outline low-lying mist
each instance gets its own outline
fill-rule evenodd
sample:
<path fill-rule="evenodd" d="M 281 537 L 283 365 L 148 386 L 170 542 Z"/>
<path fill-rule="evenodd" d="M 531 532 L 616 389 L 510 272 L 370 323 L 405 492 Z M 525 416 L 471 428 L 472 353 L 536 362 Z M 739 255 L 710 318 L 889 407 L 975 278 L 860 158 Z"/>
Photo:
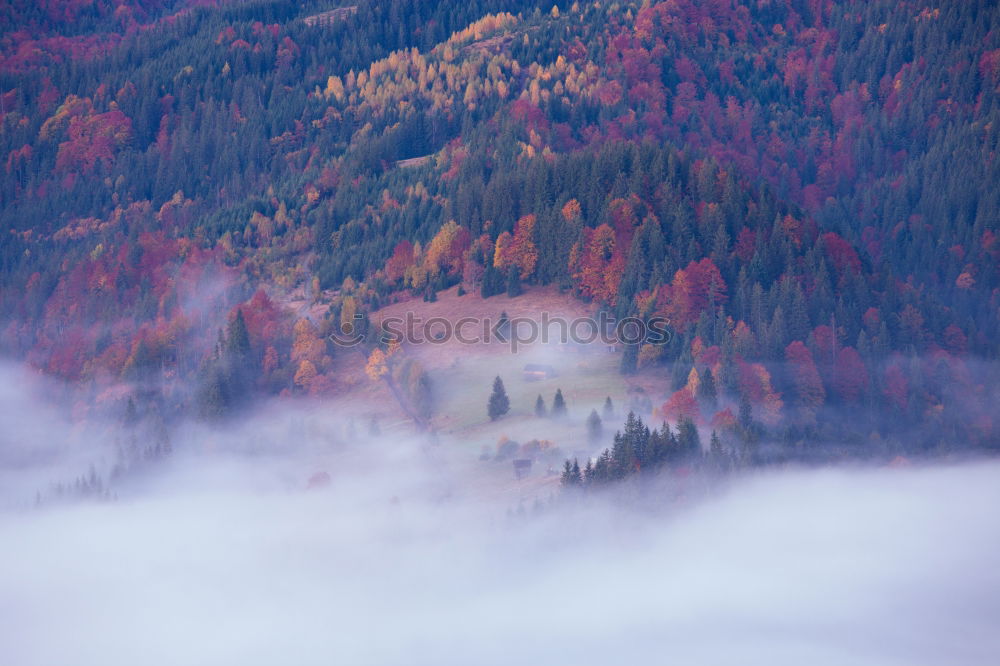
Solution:
<path fill-rule="evenodd" d="M 586 664 L 590 663 L 779 664 L 990 664 L 1000 650 L 1000 522 L 1000 464 L 994 462 L 930 467 L 773 471 L 734 478 L 684 500 L 637 508 L 596 499 L 561 498 L 555 485 L 480 482 L 479 444 L 445 440 L 433 445 L 393 432 L 350 438 L 348 420 L 325 404 L 300 411 L 274 406 L 221 430 L 192 424 L 177 431 L 172 456 L 121 479 L 113 501 L 51 501 L 35 507 L 24 484 L 0 487 L 0 647 L 2 663 L 22 666 L 61 664 Z M 25 466 L 24 447 L 63 428 L 53 421 L 4 439 L 0 460 L 5 481 Z M 34 460 L 32 479 L 76 474 L 80 461 L 51 455 Z"/>

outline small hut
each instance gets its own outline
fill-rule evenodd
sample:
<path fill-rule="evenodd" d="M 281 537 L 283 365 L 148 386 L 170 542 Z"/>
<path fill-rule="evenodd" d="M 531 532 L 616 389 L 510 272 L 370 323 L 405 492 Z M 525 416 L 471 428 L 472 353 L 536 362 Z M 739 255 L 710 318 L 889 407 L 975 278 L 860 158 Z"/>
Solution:
<path fill-rule="evenodd" d="M 513 467 L 515 479 L 520 480 L 528 476 L 530 473 L 532 466 L 532 459 L 515 459 L 513 462 Z"/>
<path fill-rule="evenodd" d="M 533 363 L 529 363 L 524 366 L 523 371 L 523 379 L 526 381 L 538 381 L 553 378 L 557 376 L 556 371 L 553 366 Z"/>

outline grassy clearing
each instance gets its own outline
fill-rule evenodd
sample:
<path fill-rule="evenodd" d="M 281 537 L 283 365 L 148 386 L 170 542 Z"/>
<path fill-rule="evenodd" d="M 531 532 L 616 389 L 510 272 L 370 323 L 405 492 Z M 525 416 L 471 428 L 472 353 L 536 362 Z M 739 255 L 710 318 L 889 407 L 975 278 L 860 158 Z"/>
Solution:
<path fill-rule="evenodd" d="M 611 396 L 617 412 L 615 422 L 604 424 L 604 439 L 599 448 L 610 445 L 611 437 L 624 419 L 630 388 L 641 386 L 655 403 L 665 399 L 668 378 L 662 373 L 623 377 L 618 370 L 622 356 L 599 343 L 574 350 L 554 344 L 525 346 L 513 354 L 507 344 L 461 344 L 453 340 L 440 344 L 403 344 L 405 354 L 420 361 L 430 377 L 436 398 L 432 425 L 440 445 L 437 454 L 461 486 L 479 493 L 501 493 L 528 501 L 552 494 L 558 482 L 557 463 L 537 460 L 528 479 L 515 480 L 511 461 L 479 460 L 484 447 L 492 457 L 502 436 L 521 443 L 537 439 L 550 441 L 564 456 L 592 453 L 599 447 L 588 446 L 585 420 L 593 407 L 600 413 L 606 396 Z M 471 293 L 459 298 L 454 289 L 442 293 L 433 304 L 415 298 L 388 306 L 372 315 L 375 326 L 381 317 L 400 317 L 412 312 L 424 321 L 437 316 L 453 322 L 462 317 L 497 318 L 502 310 L 512 317 L 531 317 L 538 320 L 543 312 L 572 319 L 589 315 L 589 306 L 553 288 L 538 288 L 513 299 L 501 295 L 487 300 Z M 357 407 L 383 414 L 385 429 L 404 437 L 411 427 L 387 391 L 363 377 L 363 358 L 344 355 L 341 379 L 352 384 L 349 393 Z M 492 423 L 487 416 L 487 403 L 496 374 L 502 377 L 512 406 L 508 414 Z M 539 393 L 550 410 L 556 389 L 562 389 L 569 415 L 564 419 L 536 418 L 534 408 Z M 525 380 L 523 369 L 529 363 L 551 365 L 558 376 L 532 381 Z"/>

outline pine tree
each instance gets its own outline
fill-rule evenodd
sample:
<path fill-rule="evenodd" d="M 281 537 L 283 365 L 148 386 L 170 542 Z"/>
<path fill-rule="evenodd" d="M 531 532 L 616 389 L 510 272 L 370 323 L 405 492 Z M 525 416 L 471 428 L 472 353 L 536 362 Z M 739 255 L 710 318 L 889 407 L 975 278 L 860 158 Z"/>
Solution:
<path fill-rule="evenodd" d="M 743 430 L 747 432 L 751 431 L 753 427 L 752 408 L 750 402 L 746 396 L 741 396 L 740 400 L 738 418 L 738 424 Z"/>
<path fill-rule="evenodd" d="M 701 451 L 701 440 L 697 428 L 692 420 L 688 418 L 682 418 L 678 424 L 678 441 L 683 456 L 690 458 L 700 455 Z"/>
<path fill-rule="evenodd" d="M 544 418 L 547 414 L 547 409 L 544 400 L 540 394 L 539 394 L 536 400 L 535 407 L 535 415 L 540 418 Z"/>
<path fill-rule="evenodd" d="M 603 420 L 609 421 L 614 418 L 614 409 L 612 401 L 609 395 L 605 400 L 603 408 L 602 413 Z"/>
<path fill-rule="evenodd" d="M 211 395 L 208 399 L 216 403 L 208 410 L 220 416 L 228 410 L 239 406 L 249 395 L 253 380 L 253 364 L 252 353 L 247 326 L 241 309 L 237 309 L 236 316 L 228 323 L 224 337 L 220 330 L 220 339 L 213 364 L 211 381 L 220 385 L 209 389 Z"/>
<path fill-rule="evenodd" d="M 584 479 L 579 466 L 578 462 L 575 458 L 572 463 L 567 459 L 564 464 L 564 469 L 561 478 L 561 485 L 564 487 L 578 486 L 582 485 Z"/>
<path fill-rule="evenodd" d="M 494 421 L 509 412 L 509 400 L 503 383 L 501 378 L 497 376 L 494 381 L 491 395 L 488 402 L 488 414 L 491 421 Z"/>
<path fill-rule="evenodd" d="M 630 472 L 630 464 L 633 456 L 629 440 L 620 432 L 616 432 L 613 439 L 608 466 L 608 477 L 612 480 L 621 480 Z M 605 453 L 609 453 L 606 449 Z"/>
<path fill-rule="evenodd" d="M 564 417 L 567 413 L 567 409 L 561 389 L 557 389 L 552 405 L 552 416 L 556 418 Z"/>
<path fill-rule="evenodd" d="M 713 430 L 711 434 L 709 452 L 709 461 L 712 469 L 717 472 L 724 472 L 729 470 L 731 462 L 729 456 L 715 430 Z"/>
<path fill-rule="evenodd" d="M 493 266 L 492 260 L 486 262 L 481 285 L 481 297 L 487 298 L 500 293 L 504 288 L 503 276 L 498 269 Z"/>
<path fill-rule="evenodd" d="M 239 308 L 236 315 L 227 327 L 225 348 L 227 352 L 234 361 L 246 361 L 249 357 L 251 352 L 251 348 L 247 326 L 243 315 L 242 308 Z"/>
<path fill-rule="evenodd" d="M 521 295 L 522 291 L 520 271 L 516 266 L 511 266 L 508 274 L 506 288 L 507 296 L 512 298 Z"/>
<path fill-rule="evenodd" d="M 595 408 L 591 410 L 586 422 L 588 439 L 592 444 L 599 443 L 603 433 L 602 421 Z"/>
<path fill-rule="evenodd" d="M 710 368 L 706 368 L 703 374 L 700 378 L 700 382 L 698 386 L 698 397 L 710 406 L 714 406 L 717 401 L 717 391 L 714 379 L 713 373 Z"/>
<path fill-rule="evenodd" d="M 572 464 L 569 459 L 566 459 L 564 463 L 564 468 L 562 473 L 560 482 L 563 487 L 569 487 L 572 483 Z"/>
<path fill-rule="evenodd" d="M 210 419 L 220 417 L 225 414 L 230 402 L 230 397 L 227 391 L 227 385 L 222 371 L 219 367 L 217 361 L 213 360 L 207 363 L 200 373 L 198 393 L 198 407 L 201 417 Z"/>
<path fill-rule="evenodd" d="M 129 396 L 126 406 L 124 421 L 126 425 L 133 427 L 138 421 L 138 412 L 133 397 Z"/>

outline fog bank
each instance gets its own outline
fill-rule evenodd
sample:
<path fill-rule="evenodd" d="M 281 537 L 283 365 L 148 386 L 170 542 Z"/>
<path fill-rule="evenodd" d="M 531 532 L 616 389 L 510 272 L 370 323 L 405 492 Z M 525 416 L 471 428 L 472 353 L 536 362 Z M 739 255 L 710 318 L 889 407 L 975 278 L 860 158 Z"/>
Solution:
<path fill-rule="evenodd" d="M 447 457 L 389 437 L 347 450 L 315 424 L 298 433 L 299 445 L 267 448 L 286 425 L 264 419 L 224 436 L 190 428 L 170 463 L 122 488 L 118 502 L 66 503 L 0 512 L 0 649 L 5 663 L 23 666 L 62 664 L 585 664 L 642 662 L 717 664 L 995 664 L 1000 622 L 1000 529 L 995 512 L 1000 503 L 1000 465 L 993 463 L 931 468 L 781 472 L 755 475 L 679 509 L 643 515 L 628 509 L 560 503 L 527 518 L 507 518 L 513 496 L 477 491 Z M 321 468 L 332 477 L 325 487 L 306 489 L 307 478 Z M 232 451 L 253 430 L 259 445 L 252 455 Z"/>

